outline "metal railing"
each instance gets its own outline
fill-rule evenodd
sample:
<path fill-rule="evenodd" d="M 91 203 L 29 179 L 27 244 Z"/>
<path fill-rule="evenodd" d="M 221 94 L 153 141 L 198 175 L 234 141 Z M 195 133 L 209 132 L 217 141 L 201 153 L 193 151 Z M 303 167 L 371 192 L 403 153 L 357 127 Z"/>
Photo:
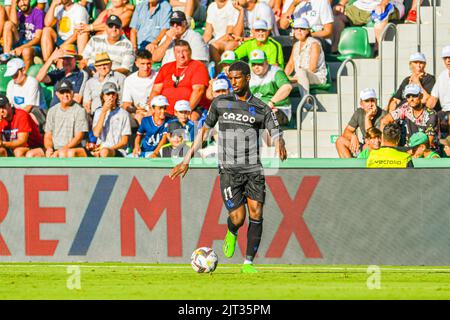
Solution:
<path fill-rule="evenodd" d="M 301 140 L 302 120 L 303 122 L 302 112 L 305 106 L 308 101 L 312 101 L 313 111 L 313 144 L 314 158 L 317 158 L 317 136 L 318 138 L 317 130 L 318 132 L 317 125 L 317 102 L 315 97 L 310 94 L 306 94 L 302 99 L 299 104 L 296 111 L 297 131 L 297 145 L 298 157 L 301 158 L 302 156 L 301 152 L 302 146 Z"/>
<path fill-rule="evenodd" d="M 431 0 L 433 9 L 432 12 L 432 46 L 433 64 L 433 74 L 436 75 L 436 4 L 437 0 Z M 417 0 L 417 6 L 416 10 L 417 18 L 416 24 L 417 28 L 416 27 L 417 33 L 417 52 L 421 52 L 422 47 L 421 40 L 421 0 Z"/>
<path fill-rule="evenodd" d="M 354 104 L 354 111 L 356 111 L 358 104 L 358 96 L 357 87 L 358 89 L 357 80 L 357 68 L 356 64 L 351 58 L 347 58 L 341 65 L 338 70 L 337 75 L 337 86 L 338 108 L 338 124 L 339 136 L 342 135 L 342 100 L 341 79 L 342 73 L 344 69 L 348 63 L 351 63 L 353 67 L 353 76 Z"/>
<path fill-rule="evenodd" d="M 394 87 L 393 91 L 397 89 L 398 62 L 398 34 L 396 25 L 392 23 L 388 23 L 383 30 L 380 37 L 379 50 L 379 106 L 384 107 L 383 100 L 383 42 L 388 30 L 392 29 L 394 32 L 394 40 L 395 38 L 394 45 Z"/>

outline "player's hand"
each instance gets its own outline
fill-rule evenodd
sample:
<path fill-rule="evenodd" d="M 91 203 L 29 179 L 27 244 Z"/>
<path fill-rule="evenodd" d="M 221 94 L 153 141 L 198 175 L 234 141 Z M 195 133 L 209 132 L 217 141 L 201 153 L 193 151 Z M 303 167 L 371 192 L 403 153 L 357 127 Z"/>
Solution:
<path fill-rule="evenodd" d="M 151 43 L 149 44 L 145 47 L 147 51 L 148 50 L 150 53 L 154 53 L 153 52 L 157 47 L 158 45 L 154 43 Z"/>
<path fill-rule="evenodd" d="M 157 158 L 157 155 L 154 151 L 150 156 L 150 158 Z"/>
<path fill-rule="evenodd" d="M 282 161 L 286 160 L 287 156 L 287 152 L 285 147 L 285 143 L 284 139 L 280 138 L 281 139 L 278 139 L 275 148 L 276 146 L 276 151 L 279 157 Z"/>
<path fill-rule="evenodd" d="M 355 152 L 359 151 L 359 141 L 357 136 L 356 135 L 352 135 L 352 137 L 350 143 L 350 151 L 353 153 L 357 153 Z"/>
<path fill-rule="evenodd" d="M 243 7 L 239 4 L 237 0 L 236 0 L 232 1 L 232 3 L 233 7 L 239 11 L 243 10 Z"/>
<path fill-rule="evenodd" d="M 48 158 L 52 156 L 54 152 L 54 150 L 50 148 L 45 151 L 45 156 Z"/>
<path fill-rule="evenodd" d="M 169 174 L 169 176 L 172 180 L 181 175 L 182 179 L 184 177 L 189 169 L 189 165 L 185 164 L 182 162 L 181 162 L 173 168 Z"/>

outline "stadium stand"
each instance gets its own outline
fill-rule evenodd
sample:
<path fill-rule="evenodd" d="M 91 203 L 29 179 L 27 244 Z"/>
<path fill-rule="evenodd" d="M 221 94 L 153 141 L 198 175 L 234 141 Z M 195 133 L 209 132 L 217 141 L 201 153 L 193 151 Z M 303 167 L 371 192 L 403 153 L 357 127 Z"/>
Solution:
<path fill-rule="evenodd" d="M 299 156 L 298 141 L 301 140 L 302 156 L 307 158 L 314 157 L 314 149 L 318 150 L 317 158 L 338 158 L 334 143 L 343 128 L 348 122 L 356 107 L 354 102 L 363 88 L 374 88 L 378 94 L 379 106 L 385 109 L 389 101 L 401 81 L 410 74 L 407 61 L 413 52 L 423 52 L 427 58 L 427 72 L 437 77 L 444 69 L 440 53 L 443 47 L 450 44 L 450 19 L 450 0 L 441 0 L 434 3 L 430 0 L 422 1 L 418 15 L 419 24 L 405 24 L 402 19 L 386 26 L 378 51 L 383 55 L 374 56 L 375 35 L 373 22 L 358 28 L 351 26 L 344 29 L 341 35 L 337 56 L 326 52 L 327 83 L 318 85 L 311 85 L 309 94 L 313 97 L 317 107 L 315 117 L 312 106 L 306 105 L 302 112 L 301 139 L 298 136 L 296 116 L 302 97 L 296 83 L 289 97 L 292 105 L 292 119 L 284 129 L 289 157 Z M 293 39 L 288 30 L 280 30 L 280 35 L 273 35 L 274 39 L 282 45 L 284 61 L 288 60 L 292 51 Z M 101 11 L 111 7 L 111 2 L 106 2 L 103 8 L 97 7 L 98 3 L 73 1 L 86 6 L 90 25 L 98 17 Z M 8 83 L 13 78 L 5 76 L 7 57 L 2 54 L 0 65 L 0 93 L 6 93 Z M 54 94 L 52 87 L 40 83 L 40 92 L 48 106 Z M 42 59 L 38 58 L 26 74 L 35 77 L 42 66 Z M 205 30 L 205 21 L 196 21 L 189 27 L 202 36 Z M 411 7 L 411 0 L 404 0 L 405 10 L 403 20 Z M 161 62 L 152 64 L 153 70 L 158 71 L 162 66 Z M 140 1 L 130 0 L 127 6 L 136 6 Z M 32 0 L 30 6 L 43 5 L 37 1 Z M 75 30 L 86 30 L 86 28 L 75 26 Z M 317 137 L 314 139 L 314 126 L 317 130 Z M 61 3 L 66 4 L 72 0 L 62 0 Z M 50 7 L 50 2 L 46 4 L 45 11 Z M 355 70 L 349 67 L 350 63 L 355 66 Z M 336 5 L 338 1 L 332 1 L 332 6 Z M 82 66 L 88 70 L 93 66 Z M 157 9 L 157 4 L 149 10 Z M 338 79 L 341 84 L 338 91 Z M 356 1 L 350 0 L 347 5 Z M 203 4 L 211 4 L 211 0 Z M 338 119 L 342 119 L 341 126 Z M 50 70 L 57 67 L 53 65 Z M 0 5 L 5 6 L 3 1 Z M 234 32 L 231 27 L 230 32 Z"/>

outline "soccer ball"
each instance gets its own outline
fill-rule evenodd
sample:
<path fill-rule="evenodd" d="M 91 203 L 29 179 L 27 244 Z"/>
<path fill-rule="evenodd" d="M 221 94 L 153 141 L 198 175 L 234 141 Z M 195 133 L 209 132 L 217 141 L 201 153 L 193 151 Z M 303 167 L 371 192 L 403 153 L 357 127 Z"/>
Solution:
<path fill-rule="evenodd" d="M 212 272 L 216 269 L 218 262 L 218 258 L 214 250 L 208 247 L 202 247 L 195 249 L 191 256 L 191 265 L 194 270 L 198 273 L 208 273 Z"/>

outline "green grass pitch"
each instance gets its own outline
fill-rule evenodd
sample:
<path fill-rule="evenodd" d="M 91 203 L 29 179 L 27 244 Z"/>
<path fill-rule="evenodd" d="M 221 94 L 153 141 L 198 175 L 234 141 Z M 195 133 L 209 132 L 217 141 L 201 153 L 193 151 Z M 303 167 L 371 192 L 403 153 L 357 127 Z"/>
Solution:
<path fill-rule="evenodd" d="M 220 264 L 213 274 L 196 274 L 189 265 L 163 265 L 112 263 L 0 263 L 0 299 L 163 299 L 167 300 L 202 299 L 230 299 L 234 300 L 247 299 L 378 299 L 450 299 L 450 267 L 388 266 L 380 266 L 380 275 L 374 283 L 373 273 L 367 273 L 367 266 L 331 265 L 258 265 L 259 274 L 240 274 L 240 265 L 230 265 Z"/>

